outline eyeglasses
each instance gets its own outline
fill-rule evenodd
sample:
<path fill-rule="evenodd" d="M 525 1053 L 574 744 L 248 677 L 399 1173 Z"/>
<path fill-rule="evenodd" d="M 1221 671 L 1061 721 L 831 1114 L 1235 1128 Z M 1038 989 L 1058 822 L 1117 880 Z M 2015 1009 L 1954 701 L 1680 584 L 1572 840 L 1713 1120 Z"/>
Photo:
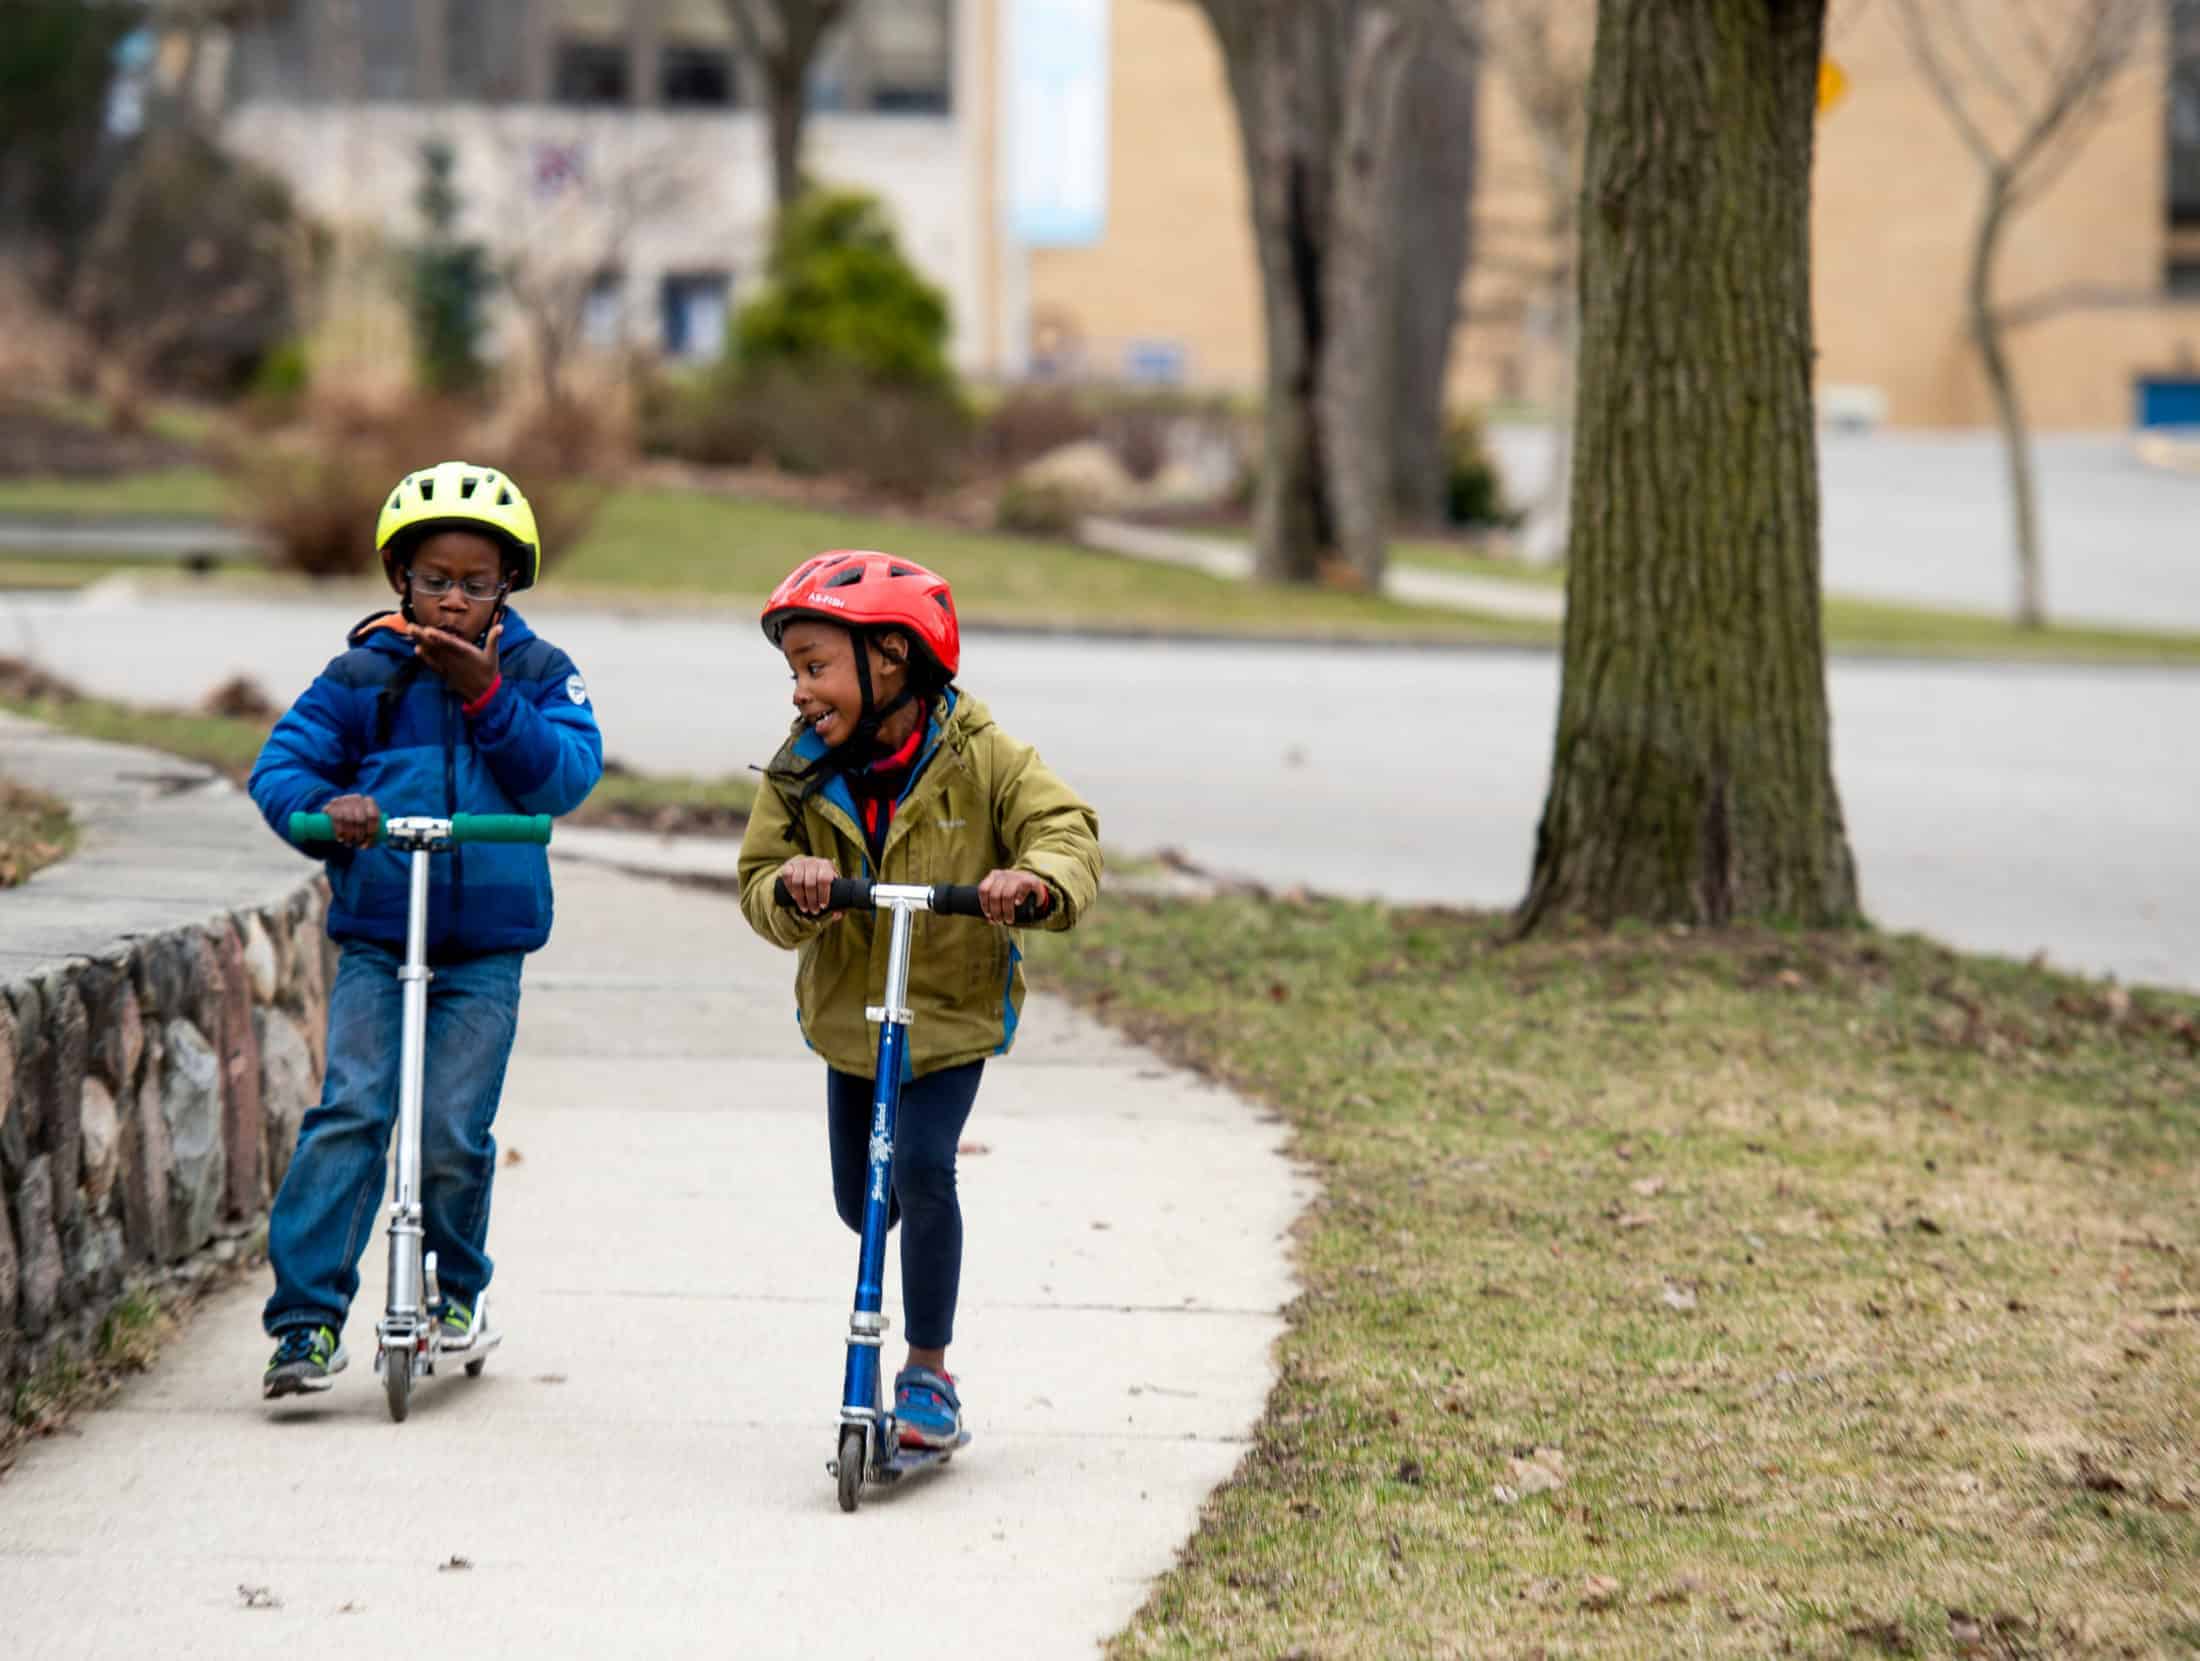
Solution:
<path fill-rule="evenodd" d="M 506 585 L 503 581 L 470 577 L 461 582 L 437 573 L 412 572 L 407 580 L 422 596 L 438 599 L 457 587 L 469 601 L 479 602 L 492 600 L 504 593 Z"/>

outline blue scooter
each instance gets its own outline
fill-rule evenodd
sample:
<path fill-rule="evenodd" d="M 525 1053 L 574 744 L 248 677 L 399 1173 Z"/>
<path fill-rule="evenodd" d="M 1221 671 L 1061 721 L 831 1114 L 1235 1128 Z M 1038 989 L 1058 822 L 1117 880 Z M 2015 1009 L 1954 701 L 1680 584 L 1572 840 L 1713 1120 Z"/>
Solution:
<path fill-rule="evenodd" d="M 406 956 L 400 971 L 402 1006 L 398 1111 L 394 1137 L 392 1199 L 388 1227 L 388 1296 L 384 1317 L 378 1324 L 377 1364 L 392 1421 L 405 1421 L 415 1379 L 434 1375 L 439 1359 L 462 1359 L 466 1376 L 478 1378 L 501 1338 L 489 1324 L 487 1293 L 477 1298 L 469 1328 L 461 1338 L 444 1328 L 435 1253 L 423 1253 L 423 1214 L 420 1196 L 428 982 L 434 977 L 426 956 L 431 857 L 466 842 L 549 843 L 553 826 L 550 816 L 459 814 L 449 818 L 383 816 L 375 841 L 409 854 L 409 894 Z M 290 840 L 301 845 L 335 842 L 333 822 L 326 813 L 296 813 L 289 818 Z"/>
<path fill-rule="evenodd" d="M 831 885 L 829 911 L 889 911 L 892 918 L 884 1004 L 865 1012 L 879 1027 L 866 1192 L 855 1300 L 850 1320 L 836 1455 L 826 1468 L 836 1479 L 841 1510 L 856 1511 L 865 1482 L 887 1485 L 944 1462 L 971 1439 L 964 1430 L 953 1447 L 900 1446 L 895 1420 L 883 1403 L 881 1353 L 889 1320 L 881 1311 L 895 1135 L 908 1032 L 913 1016 L 906 1002 L 913 917 L 918 912 L 983 918 L 978 887 L 962 885 L 891 885 L 839 877 Z M 1018 925 L 1037 922 L 1052 908 L 1026 900 L 1016 913 Z M 774 887 L 776 903 L 793 910 L 794 900 L 782 882 Z"/>

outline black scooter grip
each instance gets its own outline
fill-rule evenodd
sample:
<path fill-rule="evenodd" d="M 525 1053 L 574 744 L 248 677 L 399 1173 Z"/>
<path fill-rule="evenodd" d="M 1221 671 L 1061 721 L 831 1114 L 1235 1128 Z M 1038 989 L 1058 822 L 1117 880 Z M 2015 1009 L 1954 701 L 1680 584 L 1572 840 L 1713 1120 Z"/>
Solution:
<path fill-rule="evenodd" d="M 835 878 L 832 884 L 827 909 L 831 911 L 857 911 L 874 909 L 872 897 L 872 883 L 864 879 Z M 798 909 L 783 879 L 775 879 L 774 903 L 782 909 Z"/>
<path fill-rule="evenodd" d="M 979 887 L 968 885 L 938 885 L 932 889 L 932 908 L 935 913 L 976 917 L 984 917 Z M 1016 925 L 1023 926 L 1038 922 L 1053 910 L 1054 897 L 1050 890 L 1043 900 L 1028 896 L 1019 903 L 1015 916 Z"/>

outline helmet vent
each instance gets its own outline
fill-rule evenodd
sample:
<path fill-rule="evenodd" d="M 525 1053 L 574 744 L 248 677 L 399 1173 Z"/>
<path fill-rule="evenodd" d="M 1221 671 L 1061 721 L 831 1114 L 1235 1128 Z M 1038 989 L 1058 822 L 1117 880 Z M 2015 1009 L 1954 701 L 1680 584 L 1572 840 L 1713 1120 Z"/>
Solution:
<path fill-rule="evenodd" d="M 909 568 L 894 564 L 889 564 L 888 575 L 892 578 L 905 578 L 917 576 L 919 573 Z"/>
<path fill-rule="evenodd" d="M 460 484 L 460 495 L 462 499 L 471 500 L 480 481 L 477 476 L 467 475 Z"/>
<path fill-rule="evenodd" d="M 418 487 L 422 500 L 432 502 L 434 498 L 434 479 L 426 478 L 419 481 Z"/>
<path fill-rule="evenodd" d="M 498 497 L 498 506 L 510 506 L 514 499 L 512 494 L 508 488 L 501 491 Z"/>
<path fill-rule="evenodd" d="M 941 610 L 951 615 L 953 610 L 951 602 L 946 592 L 942 591 L 936 591 L 930 596 Z"/>
<path fill-rule="evenodd" d="M 843 567 L 819 585 L 826 588 L 835 588 L 853 586 L 861 582 L 864 574 L 861 565 Z"/>

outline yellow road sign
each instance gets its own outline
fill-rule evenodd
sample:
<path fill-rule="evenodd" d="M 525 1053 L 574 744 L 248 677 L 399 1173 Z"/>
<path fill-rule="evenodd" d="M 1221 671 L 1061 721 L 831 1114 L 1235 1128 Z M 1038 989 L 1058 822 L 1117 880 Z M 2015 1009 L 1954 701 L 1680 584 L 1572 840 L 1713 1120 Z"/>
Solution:
<path fill-rule="evenodd" d="M 1834 60 L 1826 58 L 1821 61 L 1818 83 L 1817 107 L 1820 114 L 1830 110 L 1846 93 L 1849 83 L 1846 74 Z"/>

